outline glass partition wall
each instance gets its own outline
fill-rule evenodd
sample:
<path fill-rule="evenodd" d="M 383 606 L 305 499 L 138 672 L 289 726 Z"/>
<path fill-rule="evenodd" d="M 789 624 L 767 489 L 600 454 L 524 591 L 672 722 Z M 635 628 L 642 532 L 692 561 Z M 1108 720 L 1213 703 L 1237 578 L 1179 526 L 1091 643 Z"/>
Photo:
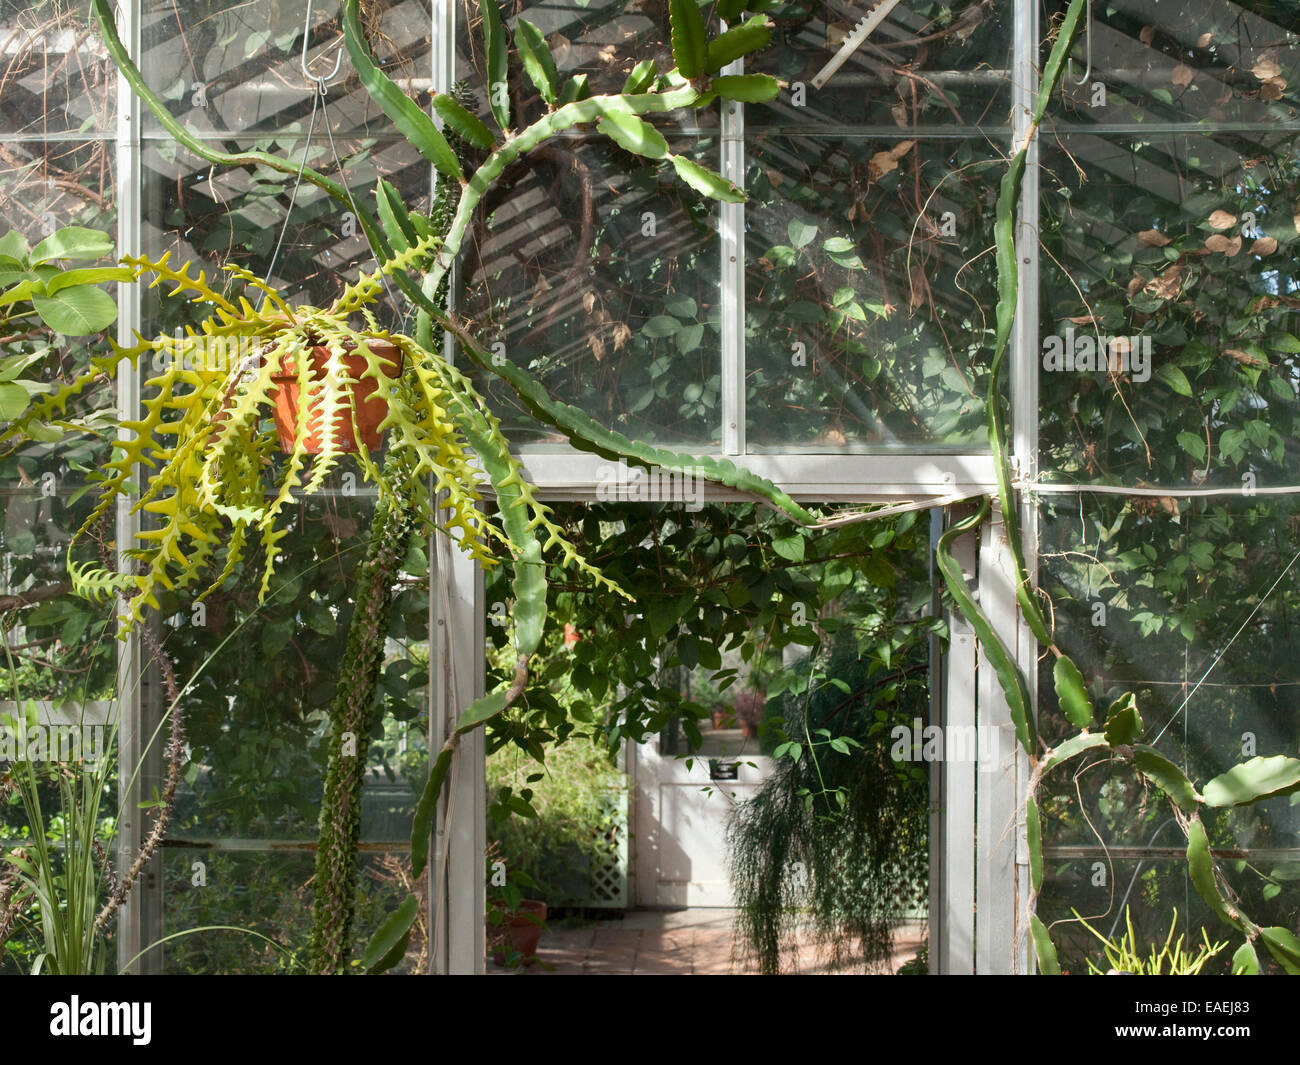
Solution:
<path fill-rule="evenodd" d="M 655 119 L 673 147 L 745 183 L 748 203 L 718 206 L 598 136 L 567 134 L 518 163 L 489 200 L 458 269 L 457 304 L 498 353 L 528 368 L 558 396 L 630 436 L 737 459 L 805 501 L 946 505 L 996 490 L 983 422 L 996 290 L 991 244 L 997 184 L 1036 88 L 1040 38 L 1066 5 L 1053 0 L 897 4 L 867 42 L 826 72 L 865 6 L 831 0 L 776 7 L 773 46 L 751 65 L 783 80 L 781 96 L 767 104 L 728 104 Z M 1125 0 L 1096 10 L 1036 143 L 1021 202 L 1021 291 L 1009 375 L 1016 459 L 1030 562 L 1053 599 L 1057 643 L 1082 666 L 1096 702 L 1132 687 L 1162 751 L 1200 781 L 1246 753 L 1297 755 L 1296 682 L 1284 656 L 1295 585 L 1296 304 L 1298 16 L 1270 0 Z M 374 495 L 342 476 L 324 501 L 301 505 L 270 603 L 259 607 L 252 573 L 198 606 L 176 597 L 158 628 L 183 680 L 204 667 L 184 698 L 190 752 L 169 844 L 119 922 L 120 962 L 169 933 L 216 923 L 284 929 L 288 954 L 255 939 L 195 933 L 150 951 L 132 966 L 171 972 L 276 971 L 305 942 L 326 707 L 337 675 L 353 571 Z M 73 4 L 0 4 L 6 83 L 0 110 L 0 204 L 5 222 L 37 239 L 58 224 L 117 225 L 121 251 L 241 266 L 284 283 L 295 300 L 324 300 L 372 258 L 355 220 L 314 189 L 250 167 L 214 168 L 179 149 L 125 88 Z M 148 81 L 187 126 L 228 150 L 263 147 L 337 176 L 361 199 L 382 173 L 413 202 L 428 203 L 434 176 L 363 93 L 345 58 L 322 98 L 300 67 L 307 3 L 123 0 L 118 22 Z M 389 723 L 374 745 L 363 816 L 364 936 L 399 891 L 414 796 L 457 710 L 484 684 L 483 577 L 440 537 L 407 557 L 383 683 Z M 935 762 L 931 777 L 931 966 L 940 972 L 1025 970 L 1024 910 L 1030 892 L 1019 809 L 1028 769 L 1010 741 L 986 764 Z M 1217 932 L 1189 889 L 1177 831 L 1162 823 L 1162 806 L 1107 769 L 1045 784 L 1046 920 L 1099 917 L 1101 931 L 1140 898 L 1155 922 Z M 106 448 L 78 442 L 35 445 L 6 460 L 5 592 L 58 584 L 62 544 L 87 510 L 83 471 L 103 462 Z M 428 888 L 437 913 L 419 968 L 469 973 L 483 969 L 483 748 L 464 743 L 452 774 L 462 799 L 443 815 Z M 545 34 L 562 74 L 585 73 L 593 91 L 620 87 L 634 56 L 669 60 L 666 5 L 504 3 L 506 26 L 525 16 Z M 475 2 L 401 0 L 367 6 L 370 37 L 388 70 L 424 106 L 430 90 L 483 84 Z M 92 616 L 54 595 L 8 637 L 79 649 L 90 695 L 120 712 L 128 761 L 159 718 L 162 678 L 137 675 L 138 646 L 113 647 L 111 609 Z M 1212 826 L 1251 912 L 1294 927 L 1298 816 L 1285 798 Z M 546 498 L 600 500 L 611 466 L 550 436 L 489 379 L 479 381 Z M 971 631 L 953 614 L 948 649 L 932 670 L 933 721 L 1011 733 L 1006 706 Z M 1016 611 L 1002 524 L 960 543 L 957 554 L 1036 692 L 1053 686 Z M 188 307 L 122 285 L 119 336 L 180 328 Z M 312 75 L 329 75 L 340 23 L 333 4 L 314 5 L 306 44 Z M 123 800 L 125 852 L 142 829 L 133 813 L 162 779 L 156 758 Z M 1091 937 L 1062 922 L 1054 928 L 1065 965 L 1081 970 Z M 35 668 L 22 680 L 34 698 L 62 699 L 61 680 Z M 515 113 L 541 114 L 535 92 L 511 85 Z M 136 413 L 136 382 L 118 382 L 122 415 Z M 1062 733 L 1051 696 L 1042 711 L 1045 738 Z"/>

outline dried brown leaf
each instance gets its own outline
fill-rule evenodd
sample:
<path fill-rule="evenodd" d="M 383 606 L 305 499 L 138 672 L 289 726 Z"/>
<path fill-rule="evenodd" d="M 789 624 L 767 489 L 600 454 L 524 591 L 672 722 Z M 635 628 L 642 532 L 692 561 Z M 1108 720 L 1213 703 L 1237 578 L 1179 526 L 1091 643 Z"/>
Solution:
<path fill-rule="evenodd" d="M 1237 220 L 1237 216 L 1221 209 L 1214 211 L 1207 220 L 1209 225 L 1214 229 L 1219 230 L 1224 230 L 1236 224 Z"/>
<path fill-rule="evenodd" d="M 1175 68 L 1171 77 L 1173 84 L 1180 86 L 1185 86 L 1190 85 L 1194 77 L 1195 72 L 1190 66 L 1180 63 Z"/>
<path fill-rule="evenodd" d="M 1139 242 L 1145 246 L 1154 247 L 1164 247 L 1170 243 L 1171 239 L 1158 231 L 1154 229 L 1138 232 L 1137 237 Z"/>
<path fill-rule="evenodd" d="M 1263 256 L 1271 255 L 1278 249 L 1278 242 L 1273 236 L 1264 236 L 1255 240 L 1252 244 L 1249 250 L 1249 254 Z"/>

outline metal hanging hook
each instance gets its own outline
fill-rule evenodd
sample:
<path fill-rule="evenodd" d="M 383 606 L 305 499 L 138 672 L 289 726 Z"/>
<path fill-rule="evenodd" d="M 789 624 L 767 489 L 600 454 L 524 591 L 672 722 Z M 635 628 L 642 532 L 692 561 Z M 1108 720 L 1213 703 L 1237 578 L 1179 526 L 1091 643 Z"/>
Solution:
<path fill-rule="evenodd" d="M 326 91 L 327 82 L 333 79 L 340 71 L 342 59 L 342 38 L 337 42 L 338 46 L 334 67 L 328 75 L 320 76 L 313 74 L 310 69 L 307 57 L 311 26 L 312 0 L 308 0 L 303 32 L 303 42 L 301 56 L 301 66 L 304 76 L 310 81 L 314 82 L 323 95 Z M 312 60 L 313 63 L 319 60 L 327 53 L 323 52 Z"/>
<path fill-rule="evenodd" d="M 1087 1 L 1085 29 L 1086 68 L 1082 78 L 1075 80 L 1073 74 L 1073 59 L 1071 56 L 1067 61 L 1067 74 L 1075 85 L 1081 86 L 1088 83 L 1091 77 L 1092 61 L 1092 0 Z"/>

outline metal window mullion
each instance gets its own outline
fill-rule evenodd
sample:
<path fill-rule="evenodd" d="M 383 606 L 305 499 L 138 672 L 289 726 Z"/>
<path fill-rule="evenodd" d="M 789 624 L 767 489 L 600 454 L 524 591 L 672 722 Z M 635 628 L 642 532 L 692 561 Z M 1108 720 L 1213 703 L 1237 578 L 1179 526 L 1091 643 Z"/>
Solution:
<path fill-rule="evenodd" d="M 1039 87 L 1039 6 L 1036 0 L 1017 0 L 1014 37 L 1013 130 L 1016 145 L 1030 135 L 1020 199 L 1016 244 L 1019 285 L 1011 352 L 1012 447 L 1020 480 L 1032 480 L 1037 475 L 1039 406 L 1038 352 L 1039 348 L 1039 264 L 1040 148 L 1037 130 L 1028 130 Z M 1027 927 L 1030 886 L 1027 835 L 1021 798 L 1028 784 L 1029 768 L 1026 755 L 1017 747 L 1015 765 L 1015 883 L 1008 886 L 1015 899 L 1013 951 L 1009 960 L 1012 971 L 1029 972 L 1031 954 Z M 1017 661 L 1025 676 L 1031 700 L 1030 712 L 1037 716 L 1037 642 L 1022 616 L 1018 616 L 1016 637 Z M 1027 493 L 1022 493 L 1018 503 L 1022 544 L 1026 566 L 1032 584 L 1037 585 L 1037 511 Z"/>
<path fill-rule="evenodd" d="M 735 456 L 744 454 L 746 449 L 745 396 L 745 204 L 720 203 L 719 207 L 721 338 L 721 374 L 722 454 Z M 744 116 L 742 103 L 720 100 L 721 155 L 720 164 L 722 174 L 739 187 L 744 187 Z M 737 60 L 723 69 L 726 74 L 743 73 L 743 60 Z"/>
<path fill-rule="evenodd" d="M 118 645 L 117 692 L 120 706 L 117 865 L 120 870 L 129 869 L 144 838 L 143 781 L 139 775 L 129 788 L 133 768 L 142 761 L 147 743 L 141 696 L 142 659 L 138 637 L 131 633 Z M 119 71 L 115 83 L 117 110 L 115 157 L 116 167 L 117 246 L 119 254 L 141 251 L 142 217 L 141 105 L 124 76 Z M 117 956 L 119 969 L 123 972 L 146 944 L 156 938 L 145 927 L 145 912 L 160 913 L 160 905 L 147 903 L 145 893 L 160 890 L 146 875 L 118 909 Z M 116 565 L 123 572 L 134 564 L 125 552 L 136 542 L 140 517 L 132 512 L 134 497 L 122 497 L 117 502 L 115 515 Z M 137 285 L 118 285 L 118 343 L 131 346 L 142 324 L 141 293 Z M 117 367 L 116 398 L 119 421 L 136 420 L 139 415 L 140 395 L 138 371 L 125 360 Z M 141 0 L 120 0 L 119 34 L 130 55 L 138 62 L 141 54 Z M 128 971 L 141 972 L 141 961 L 134 961 Z M 119 439 L 131 437 L 129 430 L 118 429 Z"/>

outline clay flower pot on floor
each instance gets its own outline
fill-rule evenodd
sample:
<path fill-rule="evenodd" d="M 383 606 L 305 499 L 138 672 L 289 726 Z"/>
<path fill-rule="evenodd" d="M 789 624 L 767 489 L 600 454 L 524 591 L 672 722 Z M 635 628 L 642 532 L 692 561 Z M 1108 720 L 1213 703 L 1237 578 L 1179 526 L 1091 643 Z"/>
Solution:
<path fill-rule="evenodd" d="M 495 929 L 493 937 L 498 942 L 494 943 L 493 960 L 497 965 L 504 965 L 508 954 L 512 951 L 519 952 L 525 964 L 535 956 L 542 929 L 540 922 L 545 920 L 548 912 L 546 903 L 539 900 L 521 899 L 517 911 L 508 915 L 502 925 Z M 509 944 L 511 951 L 505 950 L 505 943 Z"/>
<path fill-rule="evenodd" d="M 340 449 L 347 452 L 356 452 L 362 447 L 369 452 L 380 448 L 379 426 L 387 416 L 388 406 L 384 401 L 370 399 L 378 389 L 374 378 L 360 378 L 367 367 L 366 357 L 355 349 L 355 345 L 346 345 L 343 360 L 354 383 L 351 389 L 352 406 L 355 410 L 357 433 L 352 432 L 352 411 L 344 405 L 336 419 L 341 428 Z M 282 451 L 293 451 L 298 421 L 300 393 L 296 364 L 287 359 L 279 371 L 271 376 L 277 387 L 273 393 L 275 422 Z M 396 378 L 402 369 L 402 351 L 390 341 L 369 340 L 367 344 L 372 356 L 390 363 L 384 369 L 387 377 Z M 322 447 L 322 411 L 309 410 L 304 443 L 307 454 L 319 454 Z M 324 379 L 329 359 L 329 349 L 324 345 L 310 348 L 310 365 L 312 381 Z"/>

